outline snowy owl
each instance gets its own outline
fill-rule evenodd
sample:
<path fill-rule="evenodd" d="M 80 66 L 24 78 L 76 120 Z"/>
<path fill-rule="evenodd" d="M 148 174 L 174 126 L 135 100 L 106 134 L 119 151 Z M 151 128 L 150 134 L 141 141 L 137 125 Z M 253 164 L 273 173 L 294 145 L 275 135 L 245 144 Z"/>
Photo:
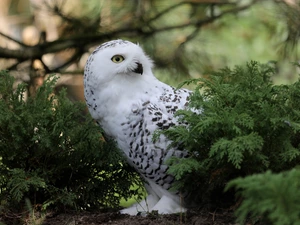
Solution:
<path fill-rule="evenodd" d="M 154 210 L 161 214 L 165 214 L 181 212 L 185 210 L 183 206 L 178 192 L 172 192 L 169 190 L 174 179 L 172 175 L 168 174 L 168 166 L 164 163 L 170 156 L 181 157 L 186 157 L 187 153 L 181 150 L 168 147 L 171 142 L 163 134 L 154 142 L 152 138 L 155 131 L 159 129 L 166 129 L 179 123 L 173 114 L 179 109 L 186 109 L 189 99 L 190 91 L 183 89 L 176 89 L 166 84 L 161 82 L 153 75 L 152 70 L 153 64 L 151 60 L 144 52 L 140 46 L 125 40 L 114 40 L 105 43 L 96 48 L 89 57 L 86 64 L 84 74 L 84 94 L 89 111 L 92 116 L 104 130 L 106 134 L 116 140 L 119 148 L 123 151 L 127 159 L 128 163 L 136 169 L 145 181 L 145 187 L 148 193 L 147 198 L 143 201 L 121 211 L 121 213 L 127 213 L 135 216 L 138 212 L 150 212 Z"/>

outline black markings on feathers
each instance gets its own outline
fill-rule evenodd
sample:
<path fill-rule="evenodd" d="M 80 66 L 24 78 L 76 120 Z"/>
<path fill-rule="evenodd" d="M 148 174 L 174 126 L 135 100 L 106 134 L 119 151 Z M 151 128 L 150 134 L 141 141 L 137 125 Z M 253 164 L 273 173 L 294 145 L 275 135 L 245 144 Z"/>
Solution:
<path fill-rule="evenodd" d="M 179 148 L 173 149 L 167 149 L 168 141 L 165 137 L 161 137 L 155 144 L 152 139 L 153 132 L 158 129 L 165 130 L 177 124 L 177 120 L 175 120 L 173 115 L 179 108 L 183 108 L 187 103 L 189 92 L 185 90 L 165 89 L 165 92 L 159 97 L 160 105 L 153 104 L 149 101 L 145 101 L 142 103 L 134 105 L 131 110 L 132 121 L 129 120 L 120 124 L 122 127 L 125 137 L 124 139 L 128 141 L 128 155 L 129 159 L 137 170 L 147 178 L 166 189 L 169 189 L 174 179 L 174 176 L 167 174 L 168 166 L 164 164 L 167 157 L 174 156 L 181 158 L 187 156 L 187 153 Z M 166 143 L 160 142 L 162 141 L 166 141 Z"/>
<path fill-rule="evenodd" d="M 130 42 L 123 40 L 113 40 L 115 41 L 106 42 L 103 44 L 102 44 L 95 49 L 92 54 L 93 55 L 94 55 L 99 51 L 103 49 L 111 47 L 115 47 L 117 45 L 123 45 L 130 44 Z"/>

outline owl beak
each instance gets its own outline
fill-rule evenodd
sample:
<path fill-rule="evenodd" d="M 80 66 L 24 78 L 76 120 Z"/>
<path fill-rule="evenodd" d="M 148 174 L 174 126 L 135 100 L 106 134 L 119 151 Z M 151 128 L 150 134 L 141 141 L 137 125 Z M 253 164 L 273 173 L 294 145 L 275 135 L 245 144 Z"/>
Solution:
<path fill-rule="evenodd" d="M 142 75 L 143 73 L 143 67 L 141 63 L 137 62 L 136 65 L 137 63 L 137 67 L 132 71 L 134 72 Z"/>

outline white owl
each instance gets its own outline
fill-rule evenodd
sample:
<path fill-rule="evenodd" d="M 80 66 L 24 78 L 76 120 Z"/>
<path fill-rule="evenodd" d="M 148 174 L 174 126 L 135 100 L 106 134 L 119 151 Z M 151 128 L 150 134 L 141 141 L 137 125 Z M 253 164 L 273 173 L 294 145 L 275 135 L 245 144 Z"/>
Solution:
<path fill-rule="evenodd" d="M 176 90 L 168 85 L 159 81 L 152 73 L 152 62 L 145 54 L 140 46 L 124 40 L 113 40 L 100 45 L 89 57 L 85 67 L 84 78 L 84 92 L 86 101 L 89 111 L 92 116 L 108 135 L 116 140 L 119 147 L 124 153 L 129 164 L 135 168 L 145 180 L 145 186 L 149 196 L 141 202 L 121 211 L 121 213 L 127 213 L 135 216 L 138 212 L 149 212 L 156 210 L 162 214 L 175 213 L 180 212 L 185 210 L 182 205 L 179 193 L 169 191 L 174 177 L 168 174 L 168 166 L 164 163 L 170 156 L 185 157 L 187 152 L 176 149 L 168 148 L 170 141 L 165 136 L 161 135 L 158 141 L 153 142 L 152 137 L 154 132 L 159 129 L 166 129 L 178 123 L 177 119 L 173 114 L 179 109 L 185 109 L 188 103 L 190 91 L 183 89 Z"/>

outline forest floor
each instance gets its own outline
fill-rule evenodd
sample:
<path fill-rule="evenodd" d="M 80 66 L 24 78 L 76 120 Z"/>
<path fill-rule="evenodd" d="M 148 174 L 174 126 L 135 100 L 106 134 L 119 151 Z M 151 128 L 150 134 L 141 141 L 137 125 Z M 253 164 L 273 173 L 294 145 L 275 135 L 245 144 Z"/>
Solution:
<path fill-rule="evenodd" d="M 19 221 L 13 220 L 6 218 L 0 218 L 0 224 L 6 224 L 4 225 L 14 224 L 37 225 L 106 225 L 236 225 L 234 216 L 232 211 L 224 210 L 217 210 L 213 212 L 210 212 L 206 210 L 195 210 L 186 212 L 185 214 L 155 215 L 151 214 L 146 216 L 132 216 L 124 214 L 120 214 L 119 212 L 74 212 L 54 214 L 50 214 L 46 216 L 38 218 L 39 216 L 35 214 L 35 219 L 30 218 L 24 219 L 22 223 Z"/>

